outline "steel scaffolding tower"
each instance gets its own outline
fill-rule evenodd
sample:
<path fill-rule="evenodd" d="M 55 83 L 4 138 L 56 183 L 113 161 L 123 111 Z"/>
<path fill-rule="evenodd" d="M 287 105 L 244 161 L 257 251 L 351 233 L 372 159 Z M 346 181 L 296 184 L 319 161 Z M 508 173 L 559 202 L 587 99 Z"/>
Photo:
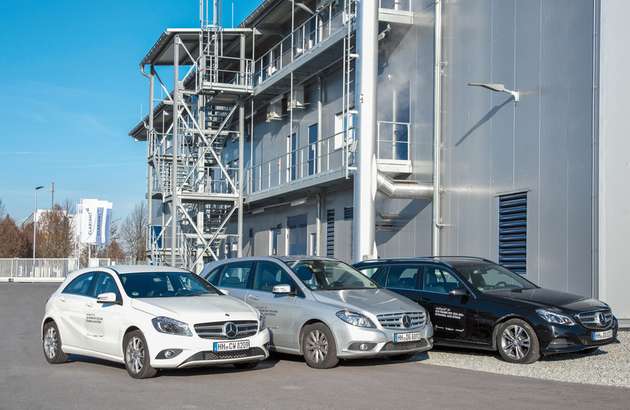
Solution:
<path fill-rule="evenodd" d="M 244 145 L 244 101 L 252 92 L 252 59 L 245 58 L 246 36 L 253 31 L 249 29 L 223 29 L 219 23 L 221 1 L 213 0 L 212 23 L 208 22 L 208 0 L 200 0 L 200 29 L 168 29 L 141 63 L 143 74 L 150 79 L 150 111 L 146 128 L 148 147 L 148 169 L 149 229 L 147 244 L 148 256 L 153 263 L 187 267 L 200 271 L 206 258 L 218 259 L 222 253 L 231 252 L 234 246 L 239 256 L 242 252 L 243 161 Z M 172 69 L 173 79 L 171 93 L 157 71 L 158 66 Z M 158 106 L 154 107 L 155 79 L 166 96 Z M 238 145 L 237 158 L 227 159 L 225 153 L 226 144 Z M 228 233 L 228 225 L 237 219 L 235 232 Z M 154 199 L 159 200 L 160 209 L 153 209 Z M 146 74 L 146 65 L 151 68 Z"/>

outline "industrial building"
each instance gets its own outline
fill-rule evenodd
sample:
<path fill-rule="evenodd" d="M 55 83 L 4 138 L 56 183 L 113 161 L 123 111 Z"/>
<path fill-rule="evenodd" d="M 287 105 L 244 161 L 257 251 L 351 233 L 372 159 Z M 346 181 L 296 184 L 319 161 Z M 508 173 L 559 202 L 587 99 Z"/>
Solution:
<path fill-rule="evenodd" d="M 175 264 L 200 269 L 204 261 L 232 256 L 304 254 L 330 256 L 351 262 L 368 258 L 425 255 L 474 255 L 494 259 L 542 286 L 605 299 L 621 319 L 630 319 L 629 279 L 624 271 L 624 240 L 630 231 L 630 215 L 626 179 L 629 139 L 623 137 L 625 99 L 630 87 L 624 68 L 630 63 L 624 40 L 629 33 L 622 17 L 630 12 L 630 4 L 621 0 L 370 0 L 265 0 L 236 28 L 220 27 L 221 2 L 201 0 L 197 27 L 166 29 L 139 64 L 149 83 L 150 114 L 129 132 L 135 140 L 147 141 L 149 222 L 148 258 L 155 264 Z"/>

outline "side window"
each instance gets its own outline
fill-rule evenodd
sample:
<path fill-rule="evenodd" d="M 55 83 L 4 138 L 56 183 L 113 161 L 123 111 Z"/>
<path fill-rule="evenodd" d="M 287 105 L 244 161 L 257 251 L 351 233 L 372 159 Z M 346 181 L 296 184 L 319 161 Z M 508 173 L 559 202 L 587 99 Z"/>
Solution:
<path fill-rule="evenodd" d="M 216 286 L 218 282 L 219 278 L 219 275 L 224 265 L 217 267 L 211 271 L 210 272 L 210 273 L 205 276 L 205 279 L 212 284 Z"/>
<path fill-rule="evenodd" d="M 458 280 L 449 272 L 438 267 L 432 266 L 426 266 L 423 278 L 423 290 L 429 292 L 444 294 L 448 294 L 452 290 L 458 288 L 460 285 Z"/>
<path fill-rule="evenodd" d="M 384 266 L 371 266 L 369 267 L 362 267 L 358 269 L 360 272 L 375 282 L 380 286 L 385 287 L 385 285 L 387 274 L 387 268 Z"/>
<path fill-rule="evenodd" d="M 241 263 L 228 264 L 220 275 L 218 286 L 229 288 L 246 288 L 253 264 L 253 262 L 241 262 Z"/>
<path fill-rule="evenodd" d="M 389 272 L 386 285 L 387 288 L 406 289 L 418 289 L 418 280 L 419 272 L 421 268 L 417 266 L 391 266 Z"/>
<path fill-rule="evenodd" d="M 95 271 L 78 276 L 65 287 L 61 293 L 78 295 L 91 297 L 92 296 L 90 292 L 92 285 L 93 280 L 96 275 Z"/>
<path fill-rule="evenodd" d="M 121 296 L 117 285 L 113 277 L 109 274 L 100 272 L 95 280 L 94 292 L 93 290 L 92 295 L 93 297 L 97 297 L 99 294 L 111 292 L 116 294 L 118 300 L 120 300 Z"/>
<path fill-rule="evenodd" d="M 253 285 L 253 289 L 255 290 L 271 292 L 275 285 L 286 284 L 290 285 L 295 288 L 294 282 L 286 271 L 275 263 L 262 261 L 257 263 Z"/>

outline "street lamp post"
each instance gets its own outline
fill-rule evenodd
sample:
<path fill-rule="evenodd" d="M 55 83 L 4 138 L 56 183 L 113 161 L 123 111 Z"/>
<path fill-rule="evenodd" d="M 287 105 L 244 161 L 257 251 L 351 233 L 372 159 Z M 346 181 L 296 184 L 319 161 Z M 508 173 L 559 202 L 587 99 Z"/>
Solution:
<path fill-rule="evenodd" d="M 33 216 L 33 260 L 35 259 L 36 255 L 36 240 L 37 234 L 36 236 L 37 226 L 37 212 L 38 208 L 37 199 L 37 195 L 39 190 L 44 188 L 44 186 L 39 186 L 35 187 L 35 208 Z"/>

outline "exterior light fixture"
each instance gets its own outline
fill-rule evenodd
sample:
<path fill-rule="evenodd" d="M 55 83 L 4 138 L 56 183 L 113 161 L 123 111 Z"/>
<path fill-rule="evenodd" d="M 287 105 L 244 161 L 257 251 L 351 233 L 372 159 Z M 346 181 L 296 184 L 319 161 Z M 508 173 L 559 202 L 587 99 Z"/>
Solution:
<path fill-rule="evenodd" d="M 513 97 L 515 102 L 518 102 L 520 99 L 520 92 L 517 90 L 510 90 L 506 88 L 504 84 L 500 83 L 479 83 L 469 82 L 467 86 L 471 86 L 482 87 L 488 89 L 495 92 L 500 92 L 509 94 Z"/>

